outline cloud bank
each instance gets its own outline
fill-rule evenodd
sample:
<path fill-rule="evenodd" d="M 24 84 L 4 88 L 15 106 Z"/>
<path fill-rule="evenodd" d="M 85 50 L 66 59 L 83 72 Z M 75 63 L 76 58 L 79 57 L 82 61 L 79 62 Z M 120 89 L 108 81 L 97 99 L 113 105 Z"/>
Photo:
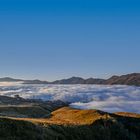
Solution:
<path fill-rule="evenodd" d="M 67 102 L 69 102 L 71 107 L 83 109 L 97 109 L 109 112 L 131 112 L 140 113 L 140 87 L 130 86 L 112 85 L 114 86 L 96 85 L 24 85 L 18 84 L 20 85 L 10 86 L 0 86 L 0 95 L 13 96 L 18 93 L 21 97 L 26 98 L 30 98 L 46 100 L 50 100 L 52 101 L 57 100 L 61 100 Z"/>
<path fill-rule="evenodd" d="M 6 86 L 13 86 L 20 85 L 24 82 L 0 82 L 0 87 L 3 86 L 1 87 Z"/>

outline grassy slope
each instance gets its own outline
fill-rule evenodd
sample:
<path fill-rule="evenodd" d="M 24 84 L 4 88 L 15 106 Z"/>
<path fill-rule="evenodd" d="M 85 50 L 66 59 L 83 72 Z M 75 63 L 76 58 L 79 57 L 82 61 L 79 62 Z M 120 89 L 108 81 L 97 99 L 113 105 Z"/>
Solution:
<path fill-rule="evenodd" d="M 133 114 L 133 116 L 129 116 L 131 115 L 126 113 L 124 114 L 122 113 L 118 115 L 114 114 L 111 114 L 99 111 L 93 110 L 81 110 L 73 109 L 66 107 L 65 107 L 52 112 L 52 117 L 49 119 L 43 119 L 15 118 L 11 118 L 7 119 L 1 118 L 0 121 L 0 140 L 28 140 L 26 139 L 35 140 L 139 140 L 140 138 L 140 118 L 137 114 Z M 6 139 L 1 139 L 4 138 Z"/>

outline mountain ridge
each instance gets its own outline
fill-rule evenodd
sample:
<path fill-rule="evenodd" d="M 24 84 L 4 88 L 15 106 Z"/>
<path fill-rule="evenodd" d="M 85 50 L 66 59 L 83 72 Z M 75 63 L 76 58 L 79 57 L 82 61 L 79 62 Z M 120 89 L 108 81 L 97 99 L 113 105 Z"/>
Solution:
<path fill-rule="evenodd" d="M 22 84 L 94 84 L 111 85 L 129 85 L 140 86 L 140 73 L 132 73 L 130 74 L 123 75 L 119 76 L 115 76 L 117 75 L 111 77 L 107 79 L 94 78 L 90 78 L 86 79 L 79 77 L 73 77 L 66 79 L 57 80 L 52 82 L 46 81 L 42 81 L 37 79 L 35 80 L 30 80 L 16 79 L 8 77 L 0 78 L 0 82 L 20 82 L 20 81 L 24 83 Z"/>

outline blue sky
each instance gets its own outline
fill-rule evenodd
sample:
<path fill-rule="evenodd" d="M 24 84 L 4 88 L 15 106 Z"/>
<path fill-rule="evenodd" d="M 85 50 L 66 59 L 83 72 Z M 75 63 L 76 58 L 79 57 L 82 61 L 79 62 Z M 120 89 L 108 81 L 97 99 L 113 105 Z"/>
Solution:
<path fill-rule="evenodd" d="M 122 74 L 134 72 L 140 72 L 140 62 L 139 64 L 140 56 L 140 2 L 136 0 L 64 0 L 0 0 L 0 73 L 0 77 L 6 76 L 10 76 L 18 78 L 33 79 L 39 78 L 45 80 L 52 80 L 70 77 L 72 76 L 91 77 L 96 77 L 105 78 L 115 74 Z"/>

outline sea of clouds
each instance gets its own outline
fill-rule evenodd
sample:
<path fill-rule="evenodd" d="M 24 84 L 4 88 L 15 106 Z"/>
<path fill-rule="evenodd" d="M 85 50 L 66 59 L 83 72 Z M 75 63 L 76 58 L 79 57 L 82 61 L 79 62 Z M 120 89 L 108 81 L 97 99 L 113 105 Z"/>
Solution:
<path fill-rule="evenodd" d="M 115 85 L 111 86 L 101 85 L 25 85 L 21 83 L 17 82 L 15 83 L 2 83 L 1 81 L 0 86 L 0 95 L 10 96 L 12 97 L 17 94 L 24 98 L 26 98 L 41 99 L 46 101 L 49 100 L 53 101 L 56 100 L 61 100 L 65 102 L 69 102 L 71 107 L 82 109 L 97 109 L 109 112 L 131 112 L 140 113 L 140 87 L 130 86 Z"/>

